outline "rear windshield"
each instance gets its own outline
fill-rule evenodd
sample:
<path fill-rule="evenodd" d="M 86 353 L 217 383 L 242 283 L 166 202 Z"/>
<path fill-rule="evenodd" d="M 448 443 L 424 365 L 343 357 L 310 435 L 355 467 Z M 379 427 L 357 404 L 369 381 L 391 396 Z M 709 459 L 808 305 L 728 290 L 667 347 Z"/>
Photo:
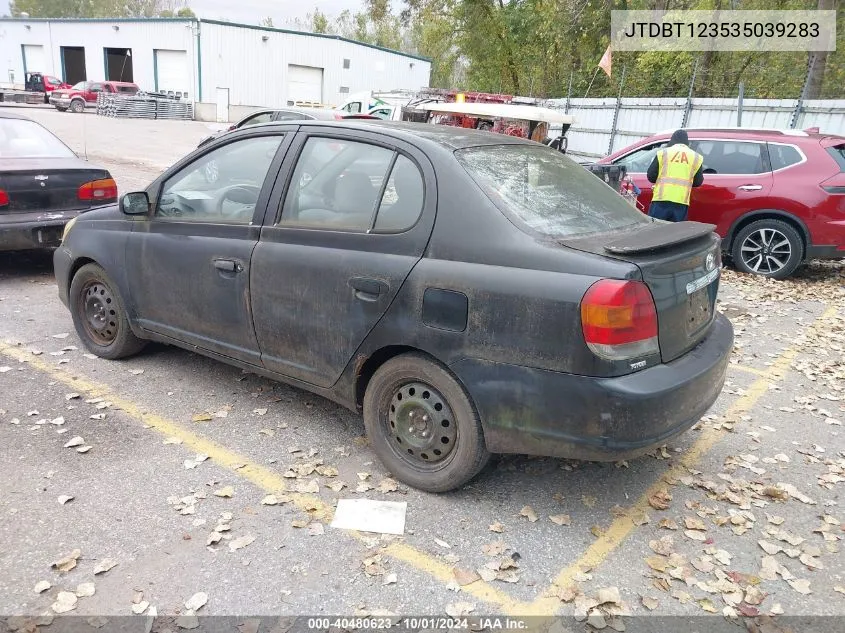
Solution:
<path fill-rule="evenodd" d="M 496 206 L 508 216 L 516 219 L 518 227 L 556 238 L 585 235 L 610 231 L 649 221 L 645 216 L 629 204 L 615 191 L 596 176 L 559 152 L 544 146 L 520 145 L 501 145 L 469 148 L 457 151 L 456 155 L 464 167 Z"/>
<path fill-rule="evenodd" d="M 0 158 L 64 158 L 75 157 L 74 153 L 50 132 L 40 125 L 32 121 L 17 119 L 6 119 L 0 118 Z"/>
<path fill-rule="evenodd" d="M 827 148 L 827 152 L 832 156 L 837 163 L 840 169 L 840 172 L 845 172 L 845 144 Z"/>

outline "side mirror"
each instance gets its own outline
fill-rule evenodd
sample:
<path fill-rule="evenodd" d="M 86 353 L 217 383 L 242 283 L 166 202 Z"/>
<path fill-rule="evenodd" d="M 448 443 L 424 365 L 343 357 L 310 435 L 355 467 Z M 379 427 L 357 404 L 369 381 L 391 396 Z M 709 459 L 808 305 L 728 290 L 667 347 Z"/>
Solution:
<path fill-rule="evenodd" d="M 123 195 L 120 201 L 120 208 L 123 213 L 127 215 L 147 215 L 150 207 L 149 195 L 144 191 L 139 192 L 133 192 Z"/>

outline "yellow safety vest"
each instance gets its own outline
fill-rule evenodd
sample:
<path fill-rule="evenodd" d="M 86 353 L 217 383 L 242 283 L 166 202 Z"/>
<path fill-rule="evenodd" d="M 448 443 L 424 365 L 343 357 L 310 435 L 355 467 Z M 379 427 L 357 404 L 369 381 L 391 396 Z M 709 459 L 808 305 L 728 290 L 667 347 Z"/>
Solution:
<path fill-rule="evenodd" d="M 653 201 L 667 201 L 689 205 L 690 195 L 694 177 L 703 162 L 702 156 L 683 144 L 678 144 L 661 149 L 658 153 L 657 158 L 659 167 L 657 180 L 654 187 Z"/>

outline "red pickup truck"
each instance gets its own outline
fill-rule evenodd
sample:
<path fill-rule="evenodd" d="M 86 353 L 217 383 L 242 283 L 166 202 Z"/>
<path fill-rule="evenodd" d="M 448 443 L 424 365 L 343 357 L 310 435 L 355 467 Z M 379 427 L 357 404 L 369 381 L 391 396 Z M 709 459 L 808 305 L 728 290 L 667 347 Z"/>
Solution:
<path fill-rule="evenodd" d="M 134 83 L 110 81 L 94 82 L 90 80 L 78 83 L 68 90 L 53 90 L 50 96 L 50 103 L 60 111 L 65 111 L 69 110 L 75 113 L 82 113 L 86 106 L 95 106 L 97 102 L 97 97 L 100 92 L 127 94 L 131 95 L 139 92 L 139 87 Z"/>

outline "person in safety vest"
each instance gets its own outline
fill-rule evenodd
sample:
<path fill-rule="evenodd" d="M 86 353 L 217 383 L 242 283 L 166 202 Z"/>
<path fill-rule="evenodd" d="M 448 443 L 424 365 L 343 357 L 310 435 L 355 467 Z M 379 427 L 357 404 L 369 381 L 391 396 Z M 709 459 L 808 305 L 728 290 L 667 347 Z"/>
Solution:
<path fill-rule="evenodd" d="M 677 130 L 672 134 L 669 145 L 659 150 L 647 171 L 647 179 L 655 184 L 652 199 L 648 212 L 649 217 L 676 222 L 686 221 L 687 217 L 691 188 L 700 186 L 703 181 L 703 157 L 688 147 L 689 139 L 685 130 Z"/>

